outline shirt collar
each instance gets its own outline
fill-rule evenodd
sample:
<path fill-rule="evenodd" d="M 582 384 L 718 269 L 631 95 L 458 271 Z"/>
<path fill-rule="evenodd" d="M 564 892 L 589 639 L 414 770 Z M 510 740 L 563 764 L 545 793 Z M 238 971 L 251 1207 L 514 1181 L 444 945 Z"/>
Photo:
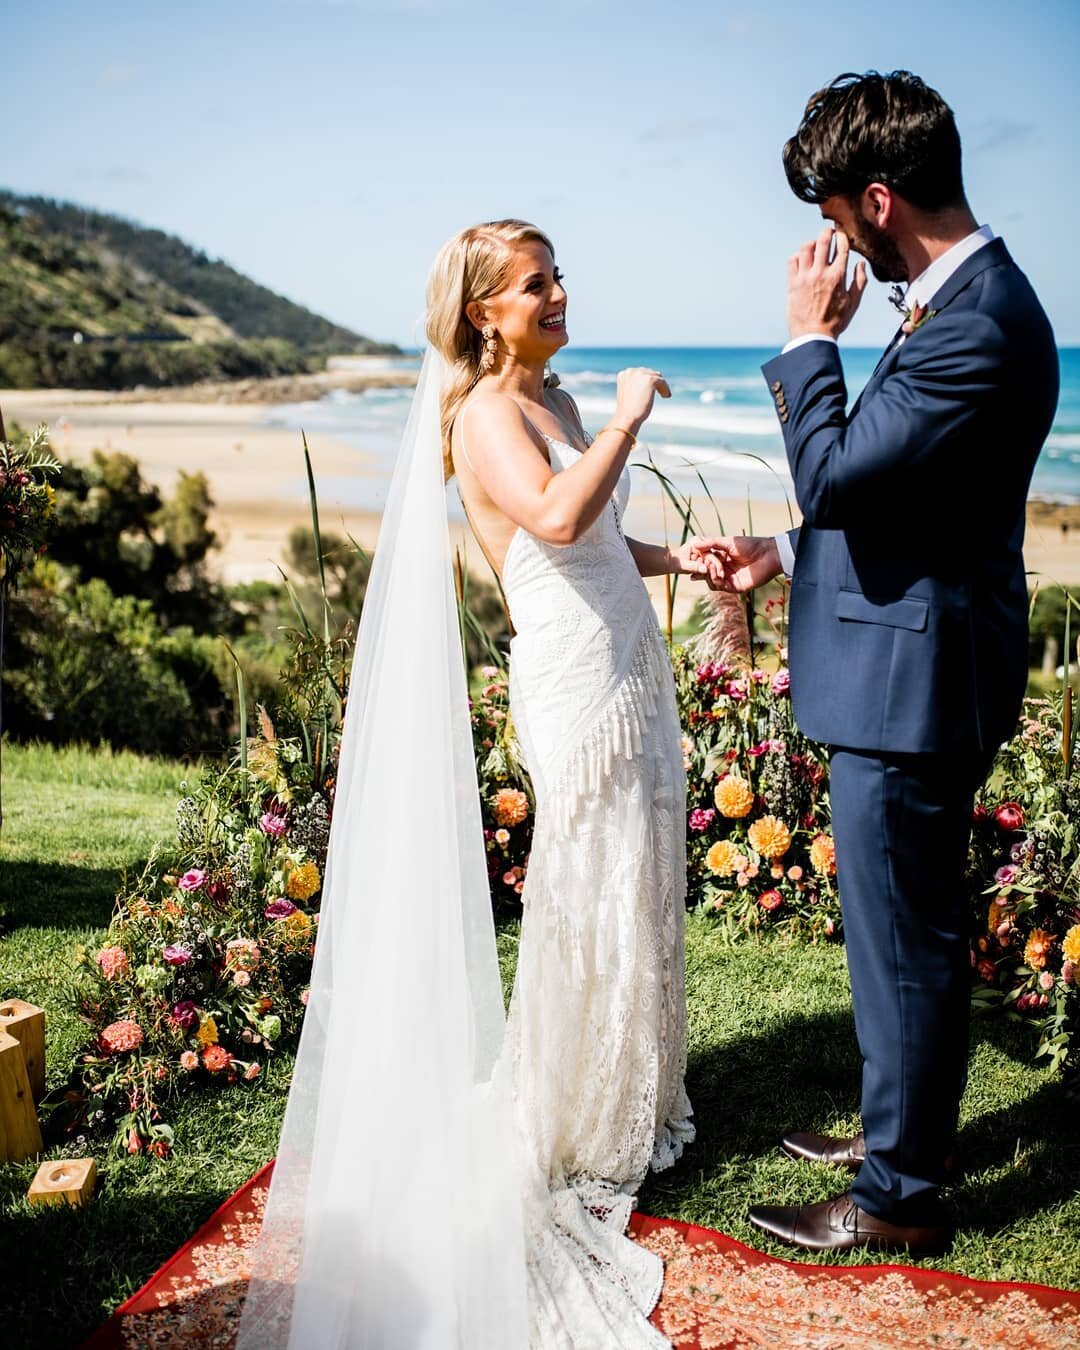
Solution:
<path fill-rule="evenodd" d="M 995 237 L 990 225 L 984 225 L 951 247 L 934 261 L 917 277 L 909 283 L 905 295 L 905 303 L 910 308 L 919 305 L 927 305 L 949 278 L 969 257 Z"/>

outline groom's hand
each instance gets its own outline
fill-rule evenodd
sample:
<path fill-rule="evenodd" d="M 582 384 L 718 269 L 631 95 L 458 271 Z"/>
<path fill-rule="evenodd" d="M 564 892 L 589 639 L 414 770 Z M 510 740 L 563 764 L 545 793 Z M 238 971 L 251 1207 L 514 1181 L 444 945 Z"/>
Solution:
<path fill-rule="evenodd" d="M 788 262 L 788 322 L 792 338 L 813 334 L 821 334 L 836 338 L 849 324 L 857 309 L 867 283 L 866 262 L 860 260 L 854 270 L 850 286 L 847 279 L 849 242 L 845 232 L 827 227 L 816 240 L 806 243 Z M 836 246 L 833 261 L 829 257 L 834 237 Z"/>
<path fill-rule="evenodd" d="M 739 592 L 750 591 L 766 583 L 782 573 L 783 567 L 774 537 L 736 536 L 724 536 L 715 538 L 699 538 L 694 545 L 701 554 L 708 553 L 722 565 L 722 577 L 714 580 L 715 574 L 709 577 L 710 588 Z"/>

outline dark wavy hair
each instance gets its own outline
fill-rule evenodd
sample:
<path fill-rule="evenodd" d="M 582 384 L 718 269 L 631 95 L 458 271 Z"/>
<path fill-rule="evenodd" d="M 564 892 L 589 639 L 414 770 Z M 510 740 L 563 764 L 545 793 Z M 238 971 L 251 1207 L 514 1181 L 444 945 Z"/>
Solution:
<path fill-rule="evenodd" d="M 835 195 L 855 198 L 872 182 L 882 182 L 917 208 L 932 212 L 964 204 L 960 139 L 952 111 L 939 94 L 915 74 L 902 70 L 883 75 L 873 70 L 864 74 L 843 73 L 809 99 L 796 134 L 785 144 L 782 159 L 791 190 L 802 200 L 817 204 Z"/>

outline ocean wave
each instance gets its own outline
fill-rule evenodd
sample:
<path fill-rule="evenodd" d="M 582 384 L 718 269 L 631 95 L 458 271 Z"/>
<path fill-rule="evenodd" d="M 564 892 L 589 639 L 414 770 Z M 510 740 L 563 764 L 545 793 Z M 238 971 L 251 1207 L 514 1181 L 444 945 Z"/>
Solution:
<path fill-rule="evenodd" d="M 720 406 L 709 404 L 675 404 L 657 401 L 645 434 L 659 434 L 662 429 L 689 430 L 719 436 L 779 437 L 779 428 L 773 412 L 758 412 L 751 409 L 741 410 L 725 403 Z M 584 397 L 578 401 L 583 415 L 606 419 L 614 412 L 614 401 L 600 398 Z"/>
<path fill-rule="evenodd" d="M 1080 433 L 1074 432 L 1052 432 L 1047 438 L 1045 444 L 1046 448 L 1052 450 L 1080 450 Z"/>

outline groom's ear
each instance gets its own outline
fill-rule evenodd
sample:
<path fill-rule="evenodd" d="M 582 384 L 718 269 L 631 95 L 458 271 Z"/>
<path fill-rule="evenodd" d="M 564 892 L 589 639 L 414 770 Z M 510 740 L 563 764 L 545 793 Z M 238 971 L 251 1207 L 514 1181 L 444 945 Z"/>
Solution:
<path fill-rule="evenodd" d="M 885 229 L 893 216 L 894 197 L 891 189 L 885 183 L 873 182 L 864 189 L 860 201 L 862 213 L 866 220 L 878 228 Z"/>

